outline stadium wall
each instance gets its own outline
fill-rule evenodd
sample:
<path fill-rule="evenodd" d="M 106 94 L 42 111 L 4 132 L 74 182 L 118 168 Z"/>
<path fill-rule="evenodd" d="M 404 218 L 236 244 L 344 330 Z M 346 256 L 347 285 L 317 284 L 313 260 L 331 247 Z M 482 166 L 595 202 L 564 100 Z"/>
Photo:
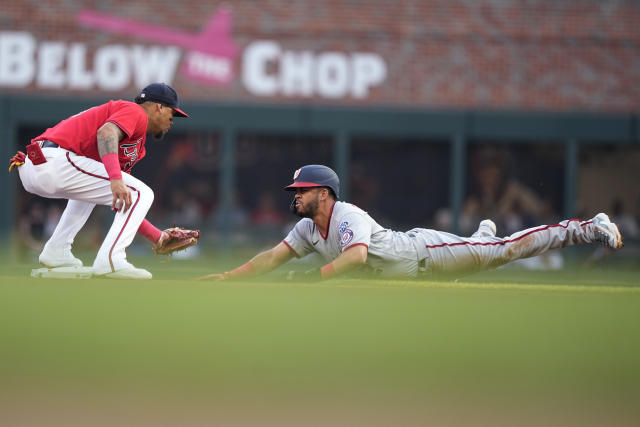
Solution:
<path fill-rule="evenodd" d="M 636 113 L 640 105 L 640 3 L 633 1 L 581 1 L 405 0 L 396 3 L 382 0 L 268 1 L 233 0 L 222 2 L 183 1 L 178 3 L 164 0 L 92 2 L 52 0 L 5 2 L 0 7 L 0 90 L 10 93 L 33 93 L 72 97 L 128 97 L 143 84 L 155 79 L 174 85 L 185 101 L 376 106 L 442 109 L 553 111 Z"/>

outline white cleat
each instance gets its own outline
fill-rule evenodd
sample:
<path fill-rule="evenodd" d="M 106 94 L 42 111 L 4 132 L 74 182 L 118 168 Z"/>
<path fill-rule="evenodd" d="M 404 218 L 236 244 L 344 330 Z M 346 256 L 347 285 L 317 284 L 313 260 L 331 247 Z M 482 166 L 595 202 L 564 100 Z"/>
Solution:
<path fill-rule="evenodd" d="M 114 272 L 108 273 L 101 275 L 103 277 L 115 279 L 137 279 L 144 280 L 152 278 L 152 274 L 148 271 L 144 269 L 133 267 L 122 269 Z"/>
<path fill-rule="evenodd" d="M 615 250 L 624 247 L 622 237 L 616 224 L 611 222 L 608 216 L 604 213 L 598 213 L 593 219 L 595 240 L 608 247 Z"/>
<path fill-rule="evenodd" d="M 481 221 L 477 230 L 471 237 L 495 237 L 497 229 L 495 224 L 491 219 L 486 219 Z"/>
<path fill-rule="evenodd" d="M 69 249 L 56 253 L 53 251 L 48 251 L 46 247 L 39 256 L 39 263 L 44 266 L 49 268 L 66 267 L 82 267 L 83 265 L 82 261 L 74 256 Z"/>

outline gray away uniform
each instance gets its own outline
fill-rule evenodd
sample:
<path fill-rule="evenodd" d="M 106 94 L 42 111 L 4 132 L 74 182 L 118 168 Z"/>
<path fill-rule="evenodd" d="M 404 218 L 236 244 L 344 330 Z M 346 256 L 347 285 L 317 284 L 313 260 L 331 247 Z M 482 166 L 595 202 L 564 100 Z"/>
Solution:
<path fill-rule="evenodd" d="M 545 225 L 524 230 L 507 237 L 483 236 L 461 237 L 450 233 L 416 227 L 404 233 L 383 228 L 364 211 L 353 204 L 336 201 L 330 215 L 327 236 L 322 236 L 312 219 L 306 218 L 299 221 L 283 241 L 299 259 L 312 252 L 318 252 L 329 263 L 350 247 L 363 244 L 368 249 L 367 264 L 376 273 L 383 277 L 396 277 L 415 278 L 420 271 L 435 273 L 470 273 L 499 266 L 518 259 L 539 255 L 549 250 L 575 244 L 595 242 L 593 221 L 566 220 L 554 225 Z"/>

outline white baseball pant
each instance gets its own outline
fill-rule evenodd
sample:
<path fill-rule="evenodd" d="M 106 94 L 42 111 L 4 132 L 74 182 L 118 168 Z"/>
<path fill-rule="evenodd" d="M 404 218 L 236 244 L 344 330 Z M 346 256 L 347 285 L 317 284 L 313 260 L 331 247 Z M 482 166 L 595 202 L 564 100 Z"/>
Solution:
<path fill-rule="evenodd" d="M 108 176 L 102 163 L 61 148 L 46 147 L 41 150 L 48 162 L 36 166 L 27 158 L 24 165 L 18 168 L 21 181 L 26 191 L 47 198 L 59 198 L 70 199 L 54 232 L 46 245 L 51 250 L 59 250 L 70 249 L 75 237 L 87 220 L 95 205 L 112 205 L 113 197 Z M 100 248 L 93 264 L 94 274 L 105 274 L 133 266 L 127 262 L 125 250 L 131 243 L 139 227 L 151 206 L 154 198 L 153 192 L 146 184 L 123 171 L 122 178 L 132 194 L 132 205 L 128 211 L 115 213 L 114 220 Z"/>
<path fill-rule="evenodd" d="M 517 232 L 507 237 L 461 237 L 450 233 L 427 229 L 416 229 L 412 230 L 421 241 L 420 256 L 426 259 L 426 268 L 433 273 L 471 273 L 487 269 L 496 268 L 509 262 L 538 255 L 550 250 L 578 244 L 595 242 L 594 226 L 592 220 L 584 221 L 573 219 L 563 221 L 557 224 L 539 226 Z"/>

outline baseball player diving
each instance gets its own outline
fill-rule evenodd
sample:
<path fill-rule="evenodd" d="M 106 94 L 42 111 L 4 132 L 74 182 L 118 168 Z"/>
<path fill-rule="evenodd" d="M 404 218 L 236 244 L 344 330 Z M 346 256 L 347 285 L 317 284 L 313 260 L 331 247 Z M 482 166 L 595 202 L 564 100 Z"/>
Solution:
<path fill-rule="evenodd" d="M 134 101 L 113 100 L 86 110 L 64 120 L 32 140 L 27 147 L 27 155 L 19 151 L 11 160 L 11 169 L 17 165 L 20 179 L 26 191 L 47 198 L 66 198 L 68 203 L 52 236 L 46 243 L 39 257 L 39 263 L 50 268 L 75 267 L 82 268 L 82 261 L 72 254 L 71 249 L 75 237 L 87 220 L 95 205 L 110 205 L 115 214 L 113 222 L 97 254 L 91 270 L 92 274 L 112 278 L 149 279 L 153 276 L 146 270 L 135 267 L 127 261 L 125 250 L 138 232 L 151 241 L 156 252 L 167 253 L 167 246 L 176 246 L 175 229 L 160 230 L 144 219 L 154 199 L 154 193 L 147 185 L 130 174 L 132 167 L 146 155 L 145 141 L 147 132 L 160 139 L 169 131 L 175 117 L 190 117 L 179 106 L 178 96 L 174 89 L 164 83 L 153 83 L 144 88 Z M 188 239 L 187 245 L 194 244 L 199 236 L 198 232 L 182 238 Z"/>
<path fill-rule="evenodd" d="M 392 231 L 381 226 L 366 212 L 356 206 L 339 200 L 339 178 L 333 170 L 323 165 L 307 165 L 295 171 L 292 183 L 284 189 L 296 192 L 290 209 L 301 218 L 281 243 L 257 255 L 243 265 L 229 272 L 207 275 L 199 279 L 223 280 L 250 277 L 271 271 L 294 257 L 300 258 L 313 252 L 319 253 L 327 262 L 324 266 L 300 274 L 310 279 L 326 279 L 357 269 L 367 270 L 381 277 L 414 278 L 424 274 L 450 273 L 460 275 L 497 267 L 518 259 L 539 255 L 549 250 L 578 244 L 599 243 L 613 249 L 620 249 L 623 245 L 619 229 L 603 212 L 586 221 L 573 219 L 550 225 L 544 225 L 524 230 L 507 237 L 496 237 L 495 224 L 490 220 L 482 221 L 478 230 L 470 237 L 461 237 L 450 233 L 421 228 L 415 228 L 405 232 Z"/>

